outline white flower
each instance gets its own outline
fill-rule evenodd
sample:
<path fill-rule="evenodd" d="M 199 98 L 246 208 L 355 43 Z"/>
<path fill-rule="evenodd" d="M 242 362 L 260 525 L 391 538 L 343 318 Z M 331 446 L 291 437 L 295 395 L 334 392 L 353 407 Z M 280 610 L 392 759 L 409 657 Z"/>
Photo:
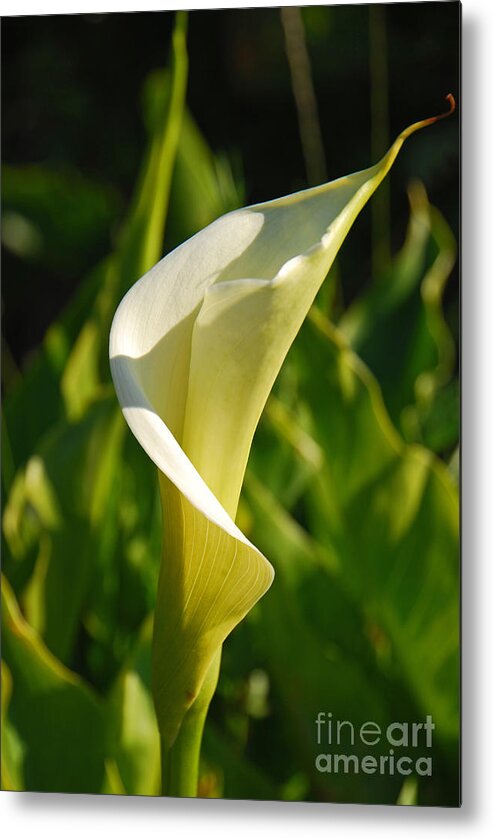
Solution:
<path fill-rule="evenodd" d="M 193 703 L 224 639 L 271 585 L 273 567 L 233 523 L 254 430 L 282 362 L 356 216 L 388 172 L 405 138 L 434 119 L 416 123 L 402 132 L 379 164 L 365 170 L 303 192 L 226 214 L 166 256 L 129 290 L 115 314 L 110 337 L 110 362 L 116 390 L 128 425 L 159 470 L 164 523 L 164 547 L 155 617 L 153 661 L 155 702 L 162 738 L 170 747 L 186 712 Z"/>

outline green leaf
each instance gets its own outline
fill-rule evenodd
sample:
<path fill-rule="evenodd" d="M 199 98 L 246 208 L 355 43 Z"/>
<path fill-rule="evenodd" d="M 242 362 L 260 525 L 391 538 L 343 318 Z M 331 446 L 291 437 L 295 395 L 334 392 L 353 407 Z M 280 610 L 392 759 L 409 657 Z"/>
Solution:
<path fill-rule="evenodd" d="M 93 181 L 75 170 L 54 170 L 38 164 L 15 166 L 4 164 L 2 168 L 2 243 L 18 257 L 45 265 L 52 271 L 71 274 L 80 269 L 81 263 L 87 269 L 109 237 L 109 229 L 114 220 L 119 204 L 116 193 L 110 188 Z"/>
<path fill-rule="evenodd" d="M 367 802 L 377 800 L 390 803 L 396 801 L 399 785 L 395 778 L 338 773 L 325 776 L 316 771 L 315 761 L 318 754 L 334 751 L 363 756 L 369 749 L 356 739 L 354 744 L 346 738 L 338 751 L 324 741 L 318 742 L 315 721 L 319 712 L 332 713 L 333 720 L 349 720 L 356 729 L 370 718 L 384 729 L 391 721 L 396 699 L 396 689 L 379 670 L 366 630 L 365 617 L 358 603 L 344 587 L 330 554 L 317 544 L 278 504 L 274 497 L 249 473 L 246 483 L 248 501 L 254 520 L 252 536 L 272 558 L 276 573 L 275 584 L 258 606 L 252 617 L 254 632 L 281 702 L 275 711 L 281 722 L 281 740 L 284 756 L 281 766 L 293 764 L 297 771 L 303 770 L 311 781 L 308 799 Z M 383 741 L 371 752 L 386 754 L 386 748 Z M 409 708 L 404 708 L 405 718 L 409 717 Z"/>
<path fill-rule="evenodd" d="M 152 631 L 152 619 L 144 622 L 136 645 L 132 654 L 119 675 L 110 693 L 107 709 L 108 731 L 108 751 L 112 758 L 125 793 L 135 795 L 158 795 L 160 791 L 160 750 L 159 733 L 151 696 L 148 676 L 150 664 L 150 646 Z"/>
<path fill-rule="evenodd" d="M 34 631 L 23 619 L 7 581 L 2 576 L 2 652 L 12 676 L 13 686 L 8 712 L 8 719 L 23 744 L 23 767 L 24 789 L 32 791 L 95 793 L 101 790 L 104 772 L 104 721 L 100 704 L 89 688 L 78 677 L 63 666 L 47 649 Z"/>
<path fill-rule="evenodd" d="M 235 181 L 230 163 L 226 158 L 213 155 L 190 114 L 186 110 L 183 117 L 180 137 L 171 187 L 170 206 L 165 238 L 166 250 L 172 249 L 223 214 L 243 205 L 243 190 Z"/>
<path fill-rule="evenodd" d="M 456 259 L 456 247 L 453 235 L 440 213 L 429 204 L 424 187 L 416 182 L 409 190 L 411 212 L 406 241 L 385 277 L 354 303 L 344 315 L 339 325 L 357 354 L 367 363 L 378 379 L 391 417 L 408 439 L 427 442 L 431 439 L 423 427 L 435 401 L 435 395 L 451 378 L 455 354 L 453 341 L 442 311 L 442 300 L 446 284 Z M 451 433 L 458 433 L 458 418 Z M 435 431 L 434 440 L 440 440 Z M 454 406 L 457 416 L 458 402 Z"/>
<path fill-rule="evenodd" d="M 382 619 L 376 616 L 365 590 L 356 591 L 344 562 L 344 554 L 334 555 L 329 544 L 331 530 L 327 508 L 320 514 L 320 543 L 315 540 L 281 508 L 277 501 L 249 469 L 246 481 L 247 498 L 252 518 L 251 538 L 272 558 L 276 572 L 276 583 L 252 614 L 251 627 L 273 683 L 272 694 L 280 699 L 273 712 L 282 748 L 282 769 L 291 765 L 306 772 L 311 781 L 308 800 L 367 801 L 395 802 L 400 786 L 399 777 L 332 774 L 325 777 L 315 770 L 315 757 L 321 752 L 365 755 L 369 749 L 343 738 L 341 748 L 318 742 L 315 720 L 319 711 L 330 712 L 334 721 L 347 719 L 355 728 L 370 719 L 378 723 L 383 731 L 393 721 L 416 722 L 440 709 L 437 704 L 420 706 L 394 643 L 394 633 L 388 633 Z M 458 793 L 457 728 L 449 740 L 442 717 L 433 736 L 433 779 L 421 779 L 424 801 L 456 803 Z M 448 683 L 441 686 L 451 704 L 455 705 L 457 685 Z M 389 753 L 385 741 L 370 751 L 377 755 Z M 348 540 L 356 525 L 349 517 L 346 523 Z M 434 640 L 438 639 L 430 617 L 427 629 Z M 427 752 L 422 742 L 414 757 Z M 319 490 L 319 483 L 315 480 L 314 493 Z"/>
<path fill-rule="evenodd" d="M 423 713 L 431 713 L 437 726 L 436 737 L 455 755 L 458 731 L 459 546 L 458 541 L 458 490 L 448 470 L 428 451 L 419 446 L 404 444 L 390 423 L 375 379 L 351 350 L 342 335 L 315 311 L 299 342 L 300 394 L 311 408 L 310 433 L 327 454 L 324 467 L 313 480 L 308 507 L 312 532 L 339 562 L 340 576 L 354 600 L 364 603 L 366 615 L 389 648 L 392 663 Z M 316 366 L 323 357 L 324 369 Z"/>
<path fill-rule="evenodd" d="M 23 748 L 15 731 L 8 718 L 8 711 L 12 690 L 12 678 L 11 673 L 4 660 L 1 660 L 1 725 L 2 737 L 1 760 L 0 789 L 10 791 L 19 791 L 23 789 L 22 772 Z"/>
<path fill-rule="evenodd" d="M 98 402 L 81 422 L 69 425 L 64 422 L 49 435 L 39 450 L 30 458 L 24 471 L 19 475 L 6 506 L 4 517 L 5 536 L 14 553 L 21 558 L 23 548 L 32 548 L 32 543 L 38 541 L 39 551 L 33 575 L 24 596 L 29 621 L 42 636 L 52 652 L 66 662 L 70 660 L 80 617 L 92 578 L 98 568 L 104 544 L 102 532 L 106 522 L 106 504 L 115 474 L 115 465 L 120 457 L 124 426 L 112 398 Z"/>
<path fill-rule="evenodd" d="M 254 473 L 282 503 L 285 509 L 292 509 L 323 462 L 323 451 L 303 427 L 297 416 L 293 406 L 287 405 L 283 399 L 271 393 L 257 429 L 249 461 L 249 465 Z"/>

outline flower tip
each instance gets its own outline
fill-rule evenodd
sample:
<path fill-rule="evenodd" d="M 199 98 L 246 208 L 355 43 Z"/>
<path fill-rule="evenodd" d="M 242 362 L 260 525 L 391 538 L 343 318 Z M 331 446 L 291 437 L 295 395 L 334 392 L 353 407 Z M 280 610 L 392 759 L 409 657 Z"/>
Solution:
<path fill-rule="evenodd" d="M 447 116 L 451 114 L 455 111 L 456 107 L 456 104 L 455 99 L 452 93 L 449 93 L 446 98 L 449 103 L 450 108 L 448 113 L 444 115 Z"/>
<path fill-rule="evenodd" d="M 434 124 L 439 121 L 448 117 L 454 113 L 456 106 L 455 98 L 451 92 L 446 97 L 449 107 L 447 111 L 441 114 L 425 119 L 410 126 L 401 133 L 400 138 L 405 139 L 417 130 Z"/>
<path fill-rule="evenodd" d="M 456 108 L 456 102 L 454 97 L 452 93 L 448 93 L 446 97 L 446 101 L 448 102 L 449 106 L 449 110 L 437 116 L 432 118 L 433 122 L 446 118 L 452 114 L 453 114 Z"/>

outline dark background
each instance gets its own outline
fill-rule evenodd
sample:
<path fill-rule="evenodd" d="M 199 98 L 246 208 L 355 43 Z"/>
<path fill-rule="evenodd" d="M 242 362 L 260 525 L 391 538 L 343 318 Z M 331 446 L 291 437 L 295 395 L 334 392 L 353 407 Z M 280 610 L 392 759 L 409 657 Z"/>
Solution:
<path fill-rule="evenodd" d="M 69 195 L 60 196 L 60 206 L 52 209 L 55 244 L 49 259 L 28 262 L 2 249 L 4 335 L 14 363 L 21 366 L 89 269 L 109 251 L 134 185 L 146 140 L 141 107 L 141 91 L 147 74 L 167 61 L 173 12 L 38 16 L 3 19 L 2 156 L 6 164 L 41 164 L 61 173 L 76 172 L 101 190 L 101 213 L 81 221 Z M 212 150 L 230 155 L 238 178 L 243 179 L 248 204 L 306 187 L 306 176 L 279 8 L 195 11 L 190 14 L 188 40 L 190 61 L 188 105 Z M 361 169 L 372 163 L 369 6 L 305 7 L 303 14 L 329 179 Z M 387 51 L 389 141 L 407 124 L 445 110 L 445 95 L 452 91 L 459 101 L 459 2 L 424 2 L 384 5 Z M 411 177 L 419 177 L 457 235 L 459 214 L 458 197 L 459 121 L 456 117 L 411 139 L 391 175 L 393 249 L 401 246 L 408 215 L 405 189 Z M 370 214 L 367 210 L 357 221 L 340 258 L 345 294 L 349 300 L 370 276 Z M 447 290 L 446 309 L 453 331 L 457 329 L 457 268 Z M 62 224 L 57 224 L 57 214 L 85 235 L 66 240 Z"/>

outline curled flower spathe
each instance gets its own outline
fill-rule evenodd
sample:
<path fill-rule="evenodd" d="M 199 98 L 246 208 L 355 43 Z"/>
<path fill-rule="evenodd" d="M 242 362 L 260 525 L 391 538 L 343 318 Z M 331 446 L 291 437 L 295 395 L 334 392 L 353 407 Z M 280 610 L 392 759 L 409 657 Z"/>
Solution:
<path fill-rule="evenodd" d="M 225 638 L 265 592 L 273 580 L 273 566 L 233 523 L 254 431 L 279 369 L 353 221 L 389 170 L 407 136 L 438 118 L 413 124 L 400 134 L 383 159 L 375 166 L 324 185 L 269 202 L 238 210 L 223 216 L 166 256 L 129 290 L 115 314 L 110 339 L 110 361 L 115 388 L 128 425 L 159 470 L 163 512 L 164 546 L 155 617 L 153 660 L 153 688 L 162 739 L 171 746 L 186 713 L 198 695 L 208 671 Z"/>

